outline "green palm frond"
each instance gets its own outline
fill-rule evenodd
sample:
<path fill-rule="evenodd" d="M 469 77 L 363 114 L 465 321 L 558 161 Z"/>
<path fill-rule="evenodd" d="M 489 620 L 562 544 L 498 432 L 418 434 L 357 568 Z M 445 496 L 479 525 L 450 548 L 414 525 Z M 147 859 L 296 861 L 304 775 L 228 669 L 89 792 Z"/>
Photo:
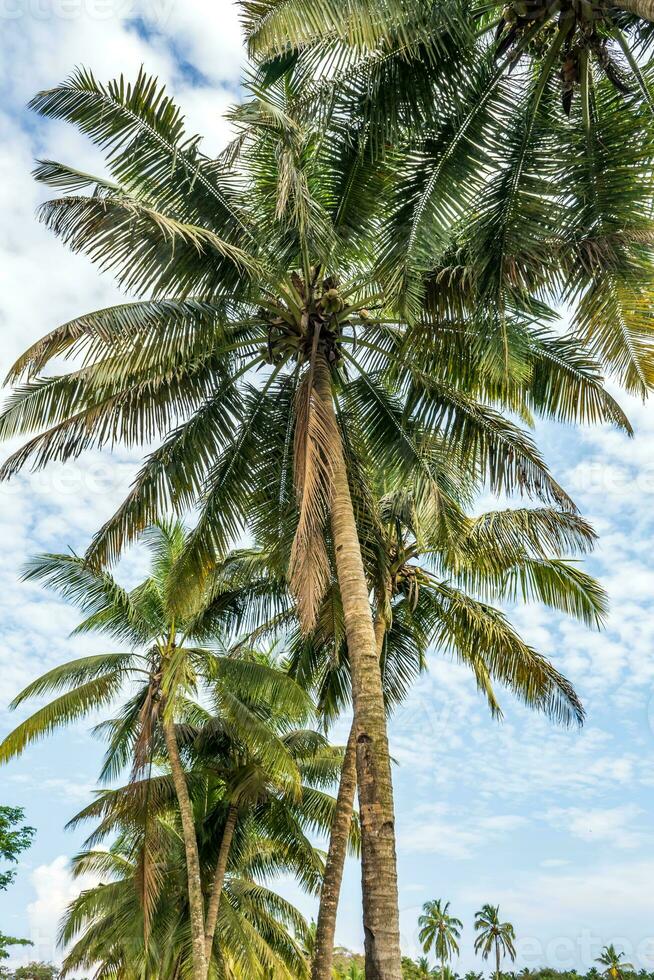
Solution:
<path fill-rule="evenodd" d="M 50 734 L 58 729 L 110 704 L 118 695 L 123 679 L 123 669 L 105 673 L 67 692 L 40 709 L 14 729 L 0 744 L 0 760 L 6 762 L 11 758 L 22 753 L 26 746 Z M 28 697 L 29 688 L 14 701 L 15 706 L 23 702 L 23 696 Z"/>
<path fill-rule="evenodd" d="M 605 592 L 594 579 L 572 562 L 559 559 L 552 559 L 548 561 L 534 559 L 526 561 L 523 566 L 507 572 L 503 586 L 507 599 L 527 601 L 536 600 L 572 616 L 593 627 L 600 627 L 605 620 L 608 610 L 608 600 Z"/>
<path fill-rule="evenodd" d="M 51 200 L 41 205 L 40 218 L 73 252 L 85 252 L 104 271 L 111 270 L 122 287 L 130 291 L 160 295 L 172 289 L 179 295 L 210 293 L 228 282 L 235 283 L 244 272 L 253 271 L 255 262 L 246 252 L 226 241 L 210 229 L 181 220 L 172 214 L 166 214 L 124 194 L 112 196 L 101 197 L 69 196 Z"/>
<path fill-rule="evenodd" d="M 138 192 L 147 185 L 149 196 L 157 190 L 157 203 L 166 206 L 184 204 L 186 216 L 218 219 L 227 231 L 246 235 L 245 225 L 233 200 L 234 193 L 227 176 L 199 151 L 199 137 L 186 135 L 182 114 L 155 79 L 142 70 L 133 84 L 121 78 L 104 86 L 87 69 L 78 69 L 61 85 L 39 93 L 32 101 L 31 107 L 48 118 L 65 120 L 73 123 L 107 153 L 112 172 L 119 182 Z"/>

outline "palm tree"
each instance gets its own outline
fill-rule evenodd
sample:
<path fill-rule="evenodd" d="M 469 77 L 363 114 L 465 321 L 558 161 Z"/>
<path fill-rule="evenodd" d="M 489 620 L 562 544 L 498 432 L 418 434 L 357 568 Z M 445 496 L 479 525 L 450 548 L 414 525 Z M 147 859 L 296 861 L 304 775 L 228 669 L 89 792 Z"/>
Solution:
<path fill-rule="evenodd" d="M 287 721 L 282 739 L 299 768 L 301 783 L 299 794 L 276 785 L 251 756 L 244 765 L 244 749 L 236 751 L 219 715 L 208 718 L 200 705 L 187 705 L 186 716 L 178 728 L 178 738 L 188 763 L 187 778 L 192 799 L 204 893 L 210 896 L 206 916 L 208 932 L 217 881 L 217 869 L 225 857 L 220 889 L 230 897 L 246 854 L 252 876 L 262 882 L 278 871 L 294 876 L 302 888 L 315 894 L 320 886 L 324 860 L 310 841 L 316 831 L 327 831 L 331 822 L 335 801 L 323 788 L 333 782 L 341 766 L 342 753 L 326 745 L 323 737 L 311 731 L 289 729 Z M 97 794 L 95 800 L 73 818 L 68 826 L 77 827 L 82 821 L 101 820 L 86 843 L 94 849 L 119 831 L 122 837 L 141 841 L 143 866 L 140 871 L 138 896 L 143 911 L 138 921 L 148 928 L 138 942 L 144 942 L 144 956 L 159 956 L 156 940 L 151 942 L 156 906 L 165 897 L 168 861 L 157 857 L 159 820 L 167 824 L 176 811 L 174 790 L 164 760 L 157 760 L 162 773 L 151 774 L 129 785 Z M 216 939 L 207 946 L 207 962 L 224 957 L 225 912 L 221 901 L 212 926 Z M 236 786 L 241 787 L 236 825 L 230 830 L 229 824 Z M 311 931 L 302 929 L 301 937 L 303 948 L 309 941 Z M 259 957 L 254 939 L 251 954 Z M 282 705 L 278 705 L 279 725 L 282 721 Z M 258 938 L 265 940 L 268 932 L 264 929 Z M 229 833 L 231 846 L 225 849 Z"/>
<path fill-rule="evenodd" d="M 435 968 L 430 967 L 429 961 L 426 956 L 421 956 L 416 962 L 417 971 L 416 976 L 419 978 L 432 978 L 439 975 L 439 971 Z M 442 969 L 440 973 L 441 979 L 443 975 Z"/>
<path fill-rule="evenodd" d="M 29 562 L 25 578 L 41 581 L 88 614 L 75 633 L 96 632 L 130 644 L 130 652 L 93 655 L 54 668 L 28 686 L 12 703 L 16 708 L 30 698 L 65 691 L 18 726 L 0 745 L 0 762 L 22 753 L 30 743 L 107 705 L 135 686 L 117 719 L 108 725 L 111 736 L 102 776 L 113 776 L 129 763 L 134 779 L 150 769 L 155 752 L 166 752 L 180 813 L 186 857 L 195 978 L 207 976 L 206 951 L 211 946 L 224 874 L 223 853 L 219 852 L 206 919 L 198 847 L 187 780 L 174 721 L 201 684 L 208 691 L 221 724 L 235 742 L 247 746 L 257 759 L 290 788 L 299 785 L 299 773 L 289 749 L 262 716 L 268 706 L 283 705 L 288 719 L 304 720 L 312 711 L 310 700 L 288 676 L 251 656 L 231 659 L 192 644 L 215 638 L 215 617 L 208 594 L 191 594 L 188 606 L 171 605 L 174 566 L 186 544 L 186 532 L 180 523 L 160 524 L 147 530 L 142 537 L 151 555 L 151 576 L 127 593 L 109 573 L 94 571 L 76 555 L 42 555 Z"/>
<path fill-rule="evenodd" d="M 250 702 L 243 696 L 245 705 L 267 724 L 297 766 L 301 784 L 299 788 L 278 777 L 254 750 L 236 739 L 220 715 L 214 715 L 196 704 L 187 704 L 183 721 L 178 727 L 178 740 L 188 763 L 187 778 L 202 806 L 199 847 L 203 879 L 211 878 L 205 913 L 206 960 L 211 958 L 223 889 L 229 876 L 234 854 L 240 853 L 244 834 L 254 829 L 275 845 L 278 859 L 286 849 L 286 870 L 294 873 L 304 890 L 319 892 L 325 866 L 309 839 L 317 832 L 327 833 L 333 821 L 336 801 L 324 791 L 335 782 L 342 766 L 343 750 L 327 745 L 323 735 L 309 730 L 290 728 L 283 701 L 273 706 Z M 75 827 L 80 821 L 98 817 L 103 821 L 92 837 L 94 844 L 113 830 L 115 822 L 135 821 L 144 828 L 155 806 L 167 813 L 175 803 L 168 776 L 156 779 L 149 775 L 136 783 L 103 793 L 70 822 Z M 353 852 L 358 854 L 358 822 L 353 818 L 348 839 Z M 267 874 L 267 857 L 260 847 L 260 874 Z M 194 807 L 197 826 L 199 818 L 197 802 Z"/>
<path fill-rule="evenodd" d="M 36 97 L 33 104 L 44 116 L 72 121 L 108 154 L 109 180 L 48 160 L 37 167 L 37 178 L 63 193 L 43 207 L 43 220 L 74 249 L 88 253 L 143 299 L 83 316 L 55 330 L 29 349 L 10 373 L 19 385 L 0 422 L 0 436 L 34 435 L 2 468 L 5 479 L 29 461 L 36 467 L 120 440 L 127 445 L 160 443 L 148 457 L 126 501 L 98 534 L 87 557 L 95 567 L 116 558 L 123 545 L 172 506 L 180 512 L 201 501 L 200 516 L 179 572 L 204 571 L 223 555 L 249 516 L 250 502 L 262 485 L 273 487 L 296 526 L 288 576 L 305 632 L 312 628 L 327 583 L 330 548 L 336 563 L 352 676 L 362 837 L 363 904 L 369 978 L 400 979 L 400 962 L 393 801 L 381 672 L 357 523 L 360 473 L 373 460 L 400 484 L 418 479 L 423 496 L 433 493 L 443 448 L 462 457 L 470 471 L 498 491 L 518 488 L 570 508 L 572 503 L 547 470 L 529 436 L 497 411 L 506 407 L 529 421 L 533 412 L 569 419 L 607 420 L 628 427 L 623 415 L 604 389 L 596 366 L 580 346 L 532 327 L 533 316 L 513 319 L 508 330 L 490 332 L 482 312 L 438 323 L 427 309 L 418 339 L 391 290 L 383 292 L 377 261 L 379 230 L 394 179 L 394 156 L 378 157 L 352 142 L 350 126 L 336 126 L 326 139 L 292 115 L 285 85 L 255 94 L 235 115 L 241 134 L 226 156 L 209 161 L 184 131 L 182 115 L 152 77 L 102 86 L 88 72 L 78 71 L 65 83 Z M 83 353 L 83 366 L 59 377 L 40 376 L 54 357 Z"/>
<path fill-rule="evenodd" d="M 604 946 L 600 956 L 594 961 L 604 967 L 603 976 L 610 980 L 623 980 L 625 973 L 634 971 L 633 965 L 623 960 L 624 956 L 624 952 L 618 952 L 613 944 Z"/>
<path fill-rule="evenodd" d="M 463 927 L 461 920 L 449 914 L 449 902 L 442 903 L 441 899 L 436 899 L 423 904 L 423 910 L 418 920 L 420 929 L 419 938 L 425 952 L 429 952 L 433 949 L 435 954 L 440 961 L 440 978 L 444 980 L 447 961 L 459 953 L 458 941 Z"/>
<path fill-rule="evenodd" d="M 650 0 L 610 0 L 595 4 L 522 0 L 472 3 L 373 0 L 354 9 L 344 0 L 329 5 L 319 0 L 242 0 L 250 53 L 259 63 L 262 84 L 286 72 L 297 112 L 323 112 L 324 126 L 346 117 L 354 135 L 377 152 L 389 145 L 408 145 L 405 165 L 380 248 L 380 273 L 388 287 L 404 294 L 405 307 L 416 317 L 423 298 L 443 312 L 457 303 L 450 286 L 473 280 L 478 301 L 494 308 L 498 333 L 506 330 L 505 313 L 547 315 L 542 299 L 576 306 L 573 328 L 631 389 L 644 393 L 652 386 L 651 327 L 647 321 L 652 272 L 651 259 L 643 244 L 652 234 L 650 211 L 654 141 L 651 55 L 654 7 Z"/>
<path fill-rule="evenodd" d="M 471 667 L 494 715 L 502 715 L 493 688 L 494 679 L 508 685 L 522 700 L 562 722 L 582 721 L 583 712 L 568 682 L 554 671 L 551 664 L 524 644 L 497 610 L 473 596 L 481 592 L 485 597 L 542 601 L 596 626 L 602 620 L 605 598 L 595 582 L 558 556 L 567 552 L 584 552 L 592 545 L 593 532 L 579 517 L 545 509 L 502 511 L 470 519 L 450 501 L 447 520 L 421 508 L 412 490 L 387 494 L 371 488 L 368 498 L 369 515 L 363 522 L 372 538 L 364 541 L 368 576 L 376 596 L 375 629 L 382 666 L 386 704 L 389 710 L 404 698 L 413 678 L 423 668 L 425 648 L 433 645 Z M 216 579 L 216 594 L 243 596 L 246 582 L 252 595 L 251 607 L 262 606 L 261 611 L 240 609 L 236 628 L 254 628 L 256 634 L 291 630 L 289 670 L 302 686 L 313 691 L 326 725 L 348 705 L 349 667 L 342 627 L 342 612 L 336 585 L 327 593 L 313 634 L 305 638 L 297 628 L 296 616 L 282 576 L 275 573 L 265 552 L 236 555 L 226 562 Z M 356 783 L 353 727 L 346 750 L 319 909 L 312 968 L 313 980 L 331 977 L 337 909 Z M 264 496 L 259 503 L 265 520 L 276 528 L 275 501 Z M 279 542 L 265 541 L 266 547 L 278 550 Z"/>
<path fill-rule="evenodd" d="M 147 976 L 155 980 L 178 980 L 189 975 L 191 957 L 188 898 L 185 881 L 185 858 L 175 814 L 158 812 L 150 815 L 146 830 L 131 819 L 107 851 L 89 846 L 73 860 L 73 874 L 79 875 L 90 872 L 101 877 L 101 884 L 83 891 L 70 905 L 61 924 L 60 941 L 66 948 L 63 976 L 80 969 L 99 969 L 94 975 L 99 978 Z M 261 828 L 250 825 L 244 832 L 230 869 L 217 926 L 217 940 L 210 957 L 211 970 L 261 980 L 270 976 L 297 980 L 308 975 L 300 944 L 307 926 L 297 909 L 260 881 L 262 866 L 267 874 L 284 873 L 292 864 L 292 851 L 277 840 L 268 838 Z M 150 869 L 149 928 L 144 931 L 144 909 L 140 899 L 144 869 Z M 203 833 L 202 825 L 198 825 L 198 837 Z"/>
<path fill-rule="evenodd" d="M 381 557 L 379 566 L 368 568 L 376 593 L 375 631 L 382 664 L 386 702 L 389 710 L 405 697 L 413 678 L 422 669 L 427 646 L 453 655 L 472 670 L 493 714 L 501 716 L 493 681 L 501 681 L 529 705 L 564 723 L 582 720 L 583 712 L 569 684 L 515 633 L 497 610 L 475 598 L 474 592 L 497 599 L 536 599 L 598 626 L 606 603 L 596 584 L 558 556 L 567 548 L 584 551 L 592 544 L 588 524 L 543 508 L 484 514 L 472 520 L 459 513 L 456 535 L 420 510 L 410 492 L 382 497 L 377 506 L 378 548 L 365 550 Z M 319 911 L 312 980 L 329 980 L 338 902 L 356 782 L 354 725 L 348 741 L 339 790 L 336 822 L 332 830 Z M 292 672 L 302 685 L 313 689 L 318 675 L 317 701 L 327 719 L 341 710 L 348 687 L 347 650 L 334 650 L 334 622 L 339 616 L 337 597 L 329 594 L 320 627 L 308 641 L 298 637 Z M 558 554 L 551 559 L 549 549 Z"/>
<path fill-rule="evenodd" d="M 486 904 L 475 915 L 474 929 L 479 933 L 474 944 L 475 952 L 481 952 L 483 959 L 487 959 L 494 950 L 496 963 L 496 980 L 500 980 L 500 969 L 501 955 L 508 956 L 514 962 L 516 955 L 514 943 L 515 933 L 513 925 L 509 922 L 499 922 L 499 907 Z"/>

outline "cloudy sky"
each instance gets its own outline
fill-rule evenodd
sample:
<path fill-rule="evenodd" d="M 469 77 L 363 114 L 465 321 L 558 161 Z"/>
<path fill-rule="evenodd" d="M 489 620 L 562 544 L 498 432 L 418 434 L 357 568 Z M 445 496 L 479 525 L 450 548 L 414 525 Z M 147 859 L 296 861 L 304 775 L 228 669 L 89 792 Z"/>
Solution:
<path fill-rule="evenodd" d="M 558 730 L 505 697 L 505 722 L 492 723 L 465 670 L 432 656 L 431 668 L 393 724 L 403 942 L 406 952 L 417 952 L 416 917 L 424 900 L 444 896 L 465 923 L 460 969 L 473 966 L 471 923 L 474 910 L 489 900 L 515 923 L 519 939 L 519 965 L 589 966 L 604 942 L 618 942 L 637 964 L 654 970 L 654 801 L 654 625 L 651 618 L 654 566 L 651 546 L 654 517 L 653 407 L 623 399 L 637 431 L 634 441 L 603 428 L 576 432 L 544 427 L 538 437 L 556 473 L 601 535 L 601 544 L 589 565 L 611 594 L 611 617 L 605 633 L 593 634 L 535 606 L 512 612 L 524 638 L 548 655 L 573 680 L 585 702 L 589 719 L 583 731 Z M 242 53 L 236 12 L 227 0 L 0 0 L 0 374 L 27 344 L 63 320 L 116 300 L 117 292 L 85 259 L 71 256 L 37 224 L 34 214 L 41 193 L 29 176 L 34 157 L 47 156 L 92 169 L 97 157 L 75 130 L 37 120 L 24 107 L 36 90 L 57 83 L 79 64 L 89 67 L 102 79 L 135 75 L 141 64 L 165 80 L 186 112 L 189 128 L 204 134 L 206 152 L 218 150 L 228 134 L 221 115 L 237 94 Z M 25 682 L 55 663 L 86 652 L 89 646 L 66 638 L 76 619 L 73 611 L 18 580 L 21 561 L 38 550 L 82 549 L 128 487 L 135 459 L 90 455 L 77 463 L 0 486 L 0 733 L 16 722 L 5 707 Z M 0 931 L 32 937 L 38 958 L 54 958 L 57 916 L 81 885 L 70 880 L 68 858 L 80 845 L 84 835 L 63 832 L 65 821 L 89 799 L 101 750 L 83 728 L 51 740 L 0 772 L 0 803 L 23 805 L 38 836 L 21 863 L 17 883 L 0 900 Z M 361 946 L 357 867 L 347 871 L 337 940 L 355 949 Z M 311 915 L 312 905 L 285 882 L 282 887 Z M 123 570 L 133 576 L 138 556 Z"/>

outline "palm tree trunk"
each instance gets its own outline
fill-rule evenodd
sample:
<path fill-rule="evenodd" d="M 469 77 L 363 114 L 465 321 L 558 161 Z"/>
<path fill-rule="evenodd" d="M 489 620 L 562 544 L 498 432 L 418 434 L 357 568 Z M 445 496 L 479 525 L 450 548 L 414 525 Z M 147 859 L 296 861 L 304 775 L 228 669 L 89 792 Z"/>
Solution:
<path fill-rule="evenodd" d="M 496 945 L 496 980 L 500 980 L 500 950 L 498 941 L 496 940 L 495 947 Z"/>
<path fill-rule="evenodd" d="M 182 765 L 173 724 L 165 721 L 163 727 L 170 766 L 180 812 L 186 859 L 187 881 L 190 913 L 193 959 L 193 980 L 207 980 L 207 965 L 205 953 L 204 928 L 204 905 L 197 840 L 193 812 L 184 770 Z"/>
<path fill-rule="evenodd" d="M 393 794 L 381 673 L 368 591 L 343 452 L 340 438 L 335 438 L 331 516 L 337 574 L 343 607 L 345 630 L 351 667 L 354 719 L 357 735 L 357 773 L 362 841 L 362 881 L 366 968 L 366 980 L 401 980 L 401 966 Z M 319 357 L 316 363 L 314 379 L 315 389 L 338 432 L 326 359 Z"/>
<path fill-rule="evenodd" d="M 312 980 L 332 980 L 333 960 L 337 914 L 356 791 L 356 737 L 354 724 L 352 724 L 347 743 L 341 773 L 333 823 L 330 831 L 329 846 L 321 891 L 312 963 Z M 380 611 L 376 617 L 374 626 L 377 656 L 381 657 L 386 629 L 384 618 Z"/>
<path fill-rule="evenodd" d="M 334 816 L 330 832 L 329 846 L 321 890 L 311 974 L 312 980 L 331 980 L 338 905 L 356 792 L 356 729 L 352 723 L 343 761 Z"/>
<path fill-rule="evenodd" d="M 654 22 L 654 0 L 613 0 L 612 6 L 624 11 L 634 14 L 642 19 L 650 22 Z"/>
<path fill-rule="evenodd" d="M 211 894 L 207 910 L 205 929 L 205 952 L 207 963 L 210 961 L 217 922 L 220 903 L 230 851 L 238 816 L 238 807 L 232 802 L 229 807 L 223 832 L 215 869 Z"/>

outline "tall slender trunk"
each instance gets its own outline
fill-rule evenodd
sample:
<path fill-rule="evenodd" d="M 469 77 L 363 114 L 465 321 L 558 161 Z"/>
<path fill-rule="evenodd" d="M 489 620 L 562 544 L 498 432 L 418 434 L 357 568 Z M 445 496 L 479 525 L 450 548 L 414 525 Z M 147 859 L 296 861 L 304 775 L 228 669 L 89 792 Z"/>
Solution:
<path fill-rule="evenodd" d="M 193 812 L 184 770 L 182 765 L 173 724 L 164 720 L 163 728 L 173 781 L 180 812 L 185 850 L 193 955 L 193 980 L 206 980 L 208 971 L 205 951 L 204 928 L 204 905 L 197 840 Z"/>
<path fill-rule="evenodd" d="M 498 941 L 496 940 L 495 944 L 496 950 L 496 980 L 500 980 L 500 950 Z"/>
<path fill-rule="evenodd" d="M 350 732 L 344 756 L 334 816 L 330 832 L 329 846 L 321 891 L 312 964 L 312 980 L 331 980 L 338 905 L 356 792 L 356 731 L 353 722 Z"/>
<path fill-rule="evenodd" d="M 345 630 L 351 667 L 354 719 L 357 735 L 357 773 L 362 843 L 362 881 L 366 968 L 366 980 L 401 980 L 401 966 L 393 794 L 380 663 L 377 653 L 371 608 L 345 463 L 340 440 L 335 440 L 331 518 L 337 574 L 343 607 Z M 314 380 L 315 388 L 336 427 L 329 373 L 325 358 L 317 359 Z"/>
<path fill-rule="evenodd" d="M 238 808 L 236 804 L 230 803 L 223 831 L 214 874 L 212 889 L 206 915 L 205 932 L 205 952 L 207 963 L 210 961 L 217 922 L 220 903 L 230 851 L 238 816 Z"/>
<path fill-rule="evenodd" d="M 356 792 L 356 731 L 353 723 L 350 730 L 341 772 L 334 817 L 330 833 L 328 854 L 323 877 L 312 962 L 312 980 L 332 980 L 333 957 L 338 907 Z M 385 632 L 385 623 L 382 613 L 377 614 L 374 625 L 377 655 L 381 657 Z"/>

